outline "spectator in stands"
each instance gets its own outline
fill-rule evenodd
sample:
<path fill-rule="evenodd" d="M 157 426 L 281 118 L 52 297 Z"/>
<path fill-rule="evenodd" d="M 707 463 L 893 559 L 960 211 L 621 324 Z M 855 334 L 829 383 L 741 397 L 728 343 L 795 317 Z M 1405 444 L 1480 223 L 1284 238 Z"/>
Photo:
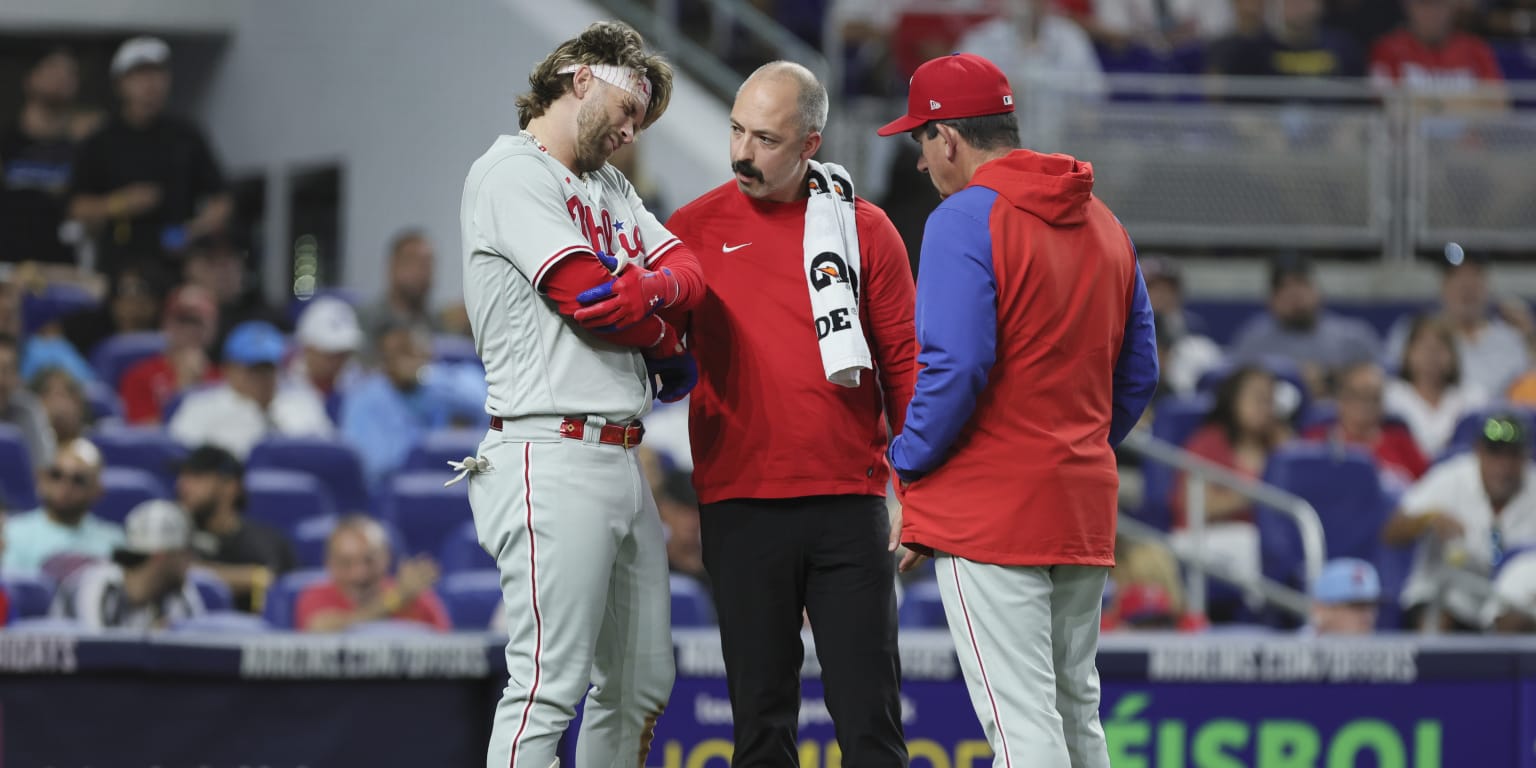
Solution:
<path fill-rule="evenodd" d="M 388 282 L 385 293 L 378 302 L 360 311 L 362 327 L 367 336 L 376 346 L 387 328 L 402 324 L 419 326 L 431 332 L 439 330 L 437 319 L 432 314 L 428 305 L 434 276 L 435 250 L 422 231 L 411 229 L 396 235 L 390 243 Z"/>
<path fill-rule="evenodd" d="M 1101 618 L 1101 630 L 1127 630 L 1131 631 L 1146 630 L 1172 630 L 1178 627 L 1179 614 L 1168 591 L 1156 584 L 1134 583 L 1123 587 L 1116 587 L 1115 596 Z"/>
<path fill-rule="evenodd" d="M 445 607 L 432 589 L 439 577 L 437 565 L 428 557 L 413 558 L 401 564 L 396 578 L 389 578 L 389 550 L 385 532 L 377 522 L 364 516 L 349 516 L 340 521 L 328 540 L 326 558 L 328 581 L 307 588 L 298 596 L 295 613 L 296 629 L 309 632 L 339 632 L 361 623 L 383 620 L 401 620 L 423 623 L 442 631 L 450 631 L 451 625 Z"/>
<path fill-rule="evenodd" d="M 1218 39 L 1232 30 L 1234 15 L 1230 0 L 1092 0 L 1093 16 L 1086 24 L 1096 39 L 1110 48 L 1136 46 L 1161 54 L 1198 45 L 1203 41 Z"/>
<path fill-rule="evenodd" d="M 1522 41 L 1529 41 L 1536 33 L 1536 0 L 1494 0 L 1487 4 L 1486 19 L 1486 33 L 1492 37 Z"/>
<path fill-rule="evenodd" d="M 1373 634 L 1377 620 L 1381 589 L 1378 573 L 1372 563 L 1356 558 L 1338 558 L 1328 562 L 1313 587 L 1309 623 L 1301 632 L 1308 635 L 1366 635 Z"/>
<path fill-rule="evenodd" d="M 19 369 L 20 344 L 17 338 L 0 332 L 0 423 L 9 423 L 17 428 L 26 444 L 30 459 L 35 467 L 45 465 L 53 459 L 56 442 L 45 411 L 36 398 L 23 387 Z"/>
<path fill-rule="evenodd" d="M 1328 0 L 1324 24 L 1342 31 L 1363 46 L 1368 45 L 1397 28 L 1403 20 L 1403 12 L 1400 3 L 1381 0 Z"/>
<path fill-rule="evenodd" d="M 1208 74 L 1237 74 L 1236 70 L 1244 64 L 1244 58 L 1250 56 L 1252 51 L 1266 48 L 1273 45 L 1266 14 L 1267 7 L 1266 0 L 1232 0 L 1233 18 L 1232 28 L 1224 35 L 1209 44 L 1205 58 L 1205 67 Z"/>
<path fill-rule="evenodd" d="M 1327 372 L 1358 361 L 1379 359 L 1380 343 L 1374 328 L 1362 320 L 1343 317 L 1322 309 L 1322 297 L 1315 283 L 1310 259 L 1298 253 L 1281 253 L 1270 264 L 1270 294 L 1267 313 L 1254 318 L 1239 331 L 1232 345 L 1232 357 L 1244 363 L 1258 362 L 1271 355 L 1292 361 L 1299 366 L 1308 389 L 1316 397 L 1327 392 Z"/>
<path fill-rule="evenodd" d="M 1481 38 L 1456 30 L 1457 0 L 1402 0 L 1408 22 L 1404 27 L 1377 40 L 1371 50 L 1371 71 L 1373 78 L 1384 83 L 1400 83 L 1416 91 L 1440 94 L 1473 92 L 1481 87 L 1502 83 L 1503 77 L 1491 48 Z M 1496 101 L 1502 103 L 1502 95 Z"/>
<path fill-rule="evenodd" d="M 190 240 L 224 229 L 232 209 L 232 199 L 226 192 L 222 173 L 204 136 L 194 124 L 165 114 L 171 82 L 169 69 L 170 49 L 162 39 L 139 36 L 123 43 L 112 60 L 111 68 L 122 110 L 81 146 L 71 181 L 70 216 L 97 230 L 98 266 L 109 274 L 129 264 L 157 266 L 165 253 L 180 253 Z"/>
<path fill-rule="evenodd" d="M 59 230 L 65 218 L 66 202 L 65 196 L 78 143 L 96 128 L 100 116 L 78 106 L 79 63 L 67 49 L 58 48 L 48 51 L 29 68 L 22 83 L 23 103 L 15 122 L 0 131 L 0 231 L 6 234 L 0 241 L 0 262 L 35 262 L 75 264 L 75 255 L 61 240 Z"/>
<path fill-rule="evenodd" d="M 163 326 L 166 345 L 163 352 L 140 361 L 129 368 L 121 377 L 119 391 L 124 407 L 125 421 L 132 424 L 158 424 L 162 422 L 164 408 L 173 399 L 196 387 L 219 381 L 219 370 L 210 359 L 207 350 L 212 343 L 218 322 L 213 296 L 200 287 L 189 285 L 175 290 L 167 302 Z"/>
<path fill-rule="evenodd" d="M 1481 390 L 1463 384 L 1462 365 L 1457 354 L 1454 336 L 1447 324 L 1435 316 L 1421 315 L 1412 320 L 1399 365 L 1399 376 L 1386 383 L 1384 402 L 1387 411 L 1405 422 L 1423 454 L 1428 457 L 1436 457 L 1446 449 L 1458 424 L 1464 415 L 1484 405 L 1488 399 Z"/>
<path fill-rule="evenodd" d="M 31 378 L 30 389 L 44 409 L 58 445 L 67 444 L 83 436 L 91 421 L 90 407 L 81 383 L 66 371 L 58 368 L 46 368 Z"/>
<path fill-rule="evenodd" d="M 63 321 L 64 334 L 78 351 L 90 355 L 102 341 L 115 334 L 159 330 L 164 287 L 161 283 L 150 278 L 148 270 L 125 268 L 112 277 L 108 287 L 108 294 L 102 306 L 90 311 L 74 314 Z M 119 382 L 104 382 L 115 388 Z"/>
<path fill-rule="evenodd" d="M 1184 306 L 1182 272 L 1178 263 L 1168 257 L 1147 256 L 1139 259 L 1159 335 L 1166 343 L 1164 348 L 1160 348 L 1159 363 L 1164 382 L 1172 392 L 1181 396 L 1192 395 L 1201 376 L 1223 364 L 1223 354 L 1219 346 L 1202 333 L 1203 321 L 1187 312 Z"/>
<path fill-rule="evenodd" d="M 99 558 L 106 558 L 122 540 L 124 531 L 117 525 L 97 518 L 89 512 L 101 495 L 100 473 L 102 464 L 100 452 L 93 444 L 83 439 L 78 439 L 62 447 L 53 461 L 38 472 L 38 486 L 41 503 L 40 509 L 12 517 L 7 526 L 4 559 L 0 569 L 7 573 L 39 573 L 50 558 L 63 554 L 76 554 Z"/>
<path fill-rule="evenodd" d="M 1387 488 L 1402 490 L 1416 480 L 1428 469 L 1428 462 L 1406 424 L 1384 421 L 1385 374 L 1378 364 L 1364 360 L 1346 367 L 1336 374 L 1334 390 L 1337 406 L 1337 417 L 1332 424 L 1318 424 L 1302 435 L 1307 439 L 1359 447 L 1371 453 Z"/>
<path fill-rule="evenodd" d="M 1280 76 L 1317 78 L 1360 77 L 1365 75 L 1366 67 L 1359 45 L 1345 33 L 1321 25 L 1322 15 L 1322 0 L 1280 0 L 1280 23 L 1273 33 L 1251 38 L 1248 45 L 1224 45 L 1220 47 L 1221 56 L 1212 62 L 1211 67 L 1216 73 L 1237 76 Z"/>
<path fill-rule="evenodd" d="M 1536 323 L 1528 306 L 1518 297 L 1496 303 L 1490 296 L 1487 254 L 1476 251 L 1467 251 L 1458 244 L 1449 242 L 1444 249 L 1438 315 L 1454 333 L 1455 347 L 1464 384 L 1490 399 L 1498 398 L 1531 364 L 1530 350 L 1536 343 Z M 1389 360 L 1401 359 L 1409 329 L 1415 319 L 1409 317 L 1398 322 L 1389 333 L 1386 355 Z"/>
<path fill-rule="evenodd" d="M 1184 448 L 1195 455 L 1252 479 L 1261 478 L 1270 453 L 1290 437 L 1289 427 L 1276 411 L 1276 380 L 1267 370 L 1253 366 L 1245 366 L 1237 369 L 1216 388 L 1214 408 L 1205 424 L 1186 441 Z M 1207 557 L 1220 553 L 1221 561 L 1245 578 L 1256 578 L 1259 571 L 1259 554 L 1257 533 L 1252 523 L 1252 502 L 1235 491 L 1219 485 L 1208 485 L 1205 494 Z M 1176 552 L 1192 557 L 1193 539 L 1183 534 L 1189 520 L 1186 499 L 1186 475 L 1179 473 L 1170 503 L 1176 535 L 1172 543 Z"/>
<path fill-rule="evenodd" d="M 1206 624 L 1205 616 L 1187 612 L 1178 562 L 1169 548 L 1161 543 L 1145 542 L 1129 542 L 1120 537 L 1116 547 L 1116 566 L 1112 573 L 1112 585 L 1105 590 L 1112 596 L 1101 618 L 1101 630 L 1164 628 L 1191 631 L 1203 628 Z"/>
<path fill-rule="evenodd" d="M 693 488 L 690 474 L 682 471 L 673 471 L 668 473 L 657 494 L 658 509 L 666 534 L 667 557 L 670 571 L 692 577 L 702 584 L 708 585 L 708 577 L 703 564 L 700 521 L 697 495 Z"/>
<path fill-rule="evenodd" d="M 204 614 L 207 610 L 194 584 L 187 577 L 192 561 L 190 546 L 191 529 L 184 511 L 169 501 L 151 499 L 136 506 L 125 519 L 126 538 L 112 552 L 112 561 L 86 565 L 67 580 L 55 599 L 52 614 L 56 617 L 74 619 L 88 630 L 125 629 L 148 631 L 165 629 L 178 621 Z"/>
<path fill-rule="evenodd" d="M 243 466 L 229 451 L 212 446 L 202 446 L 192 451 L 179 468 L 176 483 L 176 500 L 189 516 L 194 528 L 192 544 L 197 559 L 230 587 L 237 608 L 244 611 L 259 610 L 258 603 L 275 577 L 295 567 L 296 557 L 292 543 L 280 532 L 265 524 L 244 519 Z"/>
<path fill-rule="evenodd" d="M 247 244 L 241 235 L 224 231 L 193 240 L 187 253 L 183 274 L 186 283 L 201 287 L 213 295 L 218 306 L 219 325 L 214 342 L 214 349 L 221 349 L 234 328 L 244 323 L 258 320 L 279 328 L 286 328 L 286 318 L 267 304 L 254 286 L 247 284 L 246 271 Z"/>
<path fill-rule="evenodd" d="M 328 413 L 339 415 L 341 395 L 358 381 L 361 374 L 352 360 L 363 344 L 364 338 L 355 310 L 347 302 L 334 297 L 322 296 L 311 300 L 299 318 L 295 335 L 301 350 L 289 364 L 286 378 L 289 385 L 309 389 L 326 404 Z"/>
<path fill-rule="evenodd" d="M 1498 570 L 1493 586 L 1494 598 L 1489 601 L 1485 610 L 1485 623 L 1502 633 L 1536 633 L 1536 548 L 1509 554 Z"/>
<path fill-rule="evenodd" d="M 1405 494 L 1395 515 L 1384 528 L 1384 541 L 1396 546 L 1418 543 L 1413 566 L 1401 598 L 1411 627 L 1423 630 L 1477 631 L 1483 625 L 1486 611 L 1483 597 L 1444 580 L 1447 571 L 1464 570 L 1487 579 L 1501 563 L 1505 552 L 1536 545 L 1536 467 L 1531 466 L 1527 427 L 1521 418 L 1513 414 L 1496 414 L 1485 420 L 1475 451 L 1450 458 L 1431 469 L 1422 480 Z M 1439 609 L 1439 624 L 1434 623 L 1435 608 Z"/>
<path fill-rule="evenodd" d="M 459 417 L 467 421 L 483 419 L 486 392 L 483 373 L 477 365 L 448 365 L 430 363 L 430 338 L 419 324 L 399 323 L 387 326 L 376 342 L 380 353 L 380 370 L 361 379 L 342 402 L 340 425 L 341 436 L 359 453 L 368 482 L 376 484 L 403 464 L 413 446 L 429 431 L 449 426 Z"/>
<path fill-rule="evenodd" d="M 331 436 L 333 428 L 322 403 L 313 393 L 299 388 L 279 387 L 276 366 L 284 357 L 285 343 L 280 332 L 270 324 L 253 321 L 235 327 L 224 346 L 224 383 L 187 394 L 168 426 L 169 435 L 190 448 L 210 444 L 223 448 L 243 460 L 260 440 L 271 433 L 292 436 Z"/>

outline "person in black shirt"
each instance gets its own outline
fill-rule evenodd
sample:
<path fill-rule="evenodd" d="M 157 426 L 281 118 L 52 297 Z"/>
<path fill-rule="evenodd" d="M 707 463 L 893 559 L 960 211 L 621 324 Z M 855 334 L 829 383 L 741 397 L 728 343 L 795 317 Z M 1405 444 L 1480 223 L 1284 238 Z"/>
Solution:
<path fill-rule="evenodd" d="M 217 299 L 219 323 L 212 349 L 221 354 L 225 342 L 233 328 L 245 322 L 257 320 L 269 323 L 286 332 L 290 325 L 286 316 L 266 303 L 257 285 L 248 279 L 251 275 L 248 269 L 249 247 L 237 228 L 229 231 L 198 238 L 189 244 L 183 265 L 183 276 L 185 284 L 203 287 Z"/>
<path fill-rule="evenodd" d="M 141 37 L 124 42 L 110 65 L 121 102 L 121 111 L 79 148 L 71 183 L 69 216 L 87 224 L 96 232 L 98 269 L 111 275 L 129 264 L 158 263 L 166 253 L 178 255 L 192 238 L 224 229 L 232 209 L 232 199 L 226 191 L 223 176 L 201 131 L 189 122 L 164 114 L 170 86 L 169 47 L 160 39 Z"/>
<path fill-rule="evenodd" d="M 193 547 L 201 563 L 215 572 L 231 589 L 238 609 L 258 612 L 266 589 L 276 576 L 294 568 L 296 559 L 292 543 L 280 532 L 263 524 L 243 519 L 243 468 L 239 460 L 222 448 L 203 446 L 192 451 L 179 469 L 176 491 L 178 503 L 190 514 L 194 526 Z"/>
<path fill-rule="evenodd" d="M 1213 52 L 1211 68 L 1215 73 L 1238 76 L 1337 77 L 1363 77 L 1366 71 L 1365 58 L 1361 47 L 1345 33 L 1321 25 L 1323 10 L 1321 0 L 1281 0 L 1281 23 L 1274 34 L 1250 31 L 1251 37 L 1240 39 L 1241 45 L 1218 44 Z"/>
<path fill-rule="evenodd" d="M 100 116 L 80 109 L 75 105 L 79 86 L 78 61 L 65 49 L 55 49 L 45 54 L 29 69 L 23 83 L 24 103 L 14 122 L 0 131 L 0 233 L 0 262 L 33 262 L 74 264 L 74 252 L 60 240 L 59 229 L 65 217 L 67 189 L 78 143 L 96 128 Z"/>

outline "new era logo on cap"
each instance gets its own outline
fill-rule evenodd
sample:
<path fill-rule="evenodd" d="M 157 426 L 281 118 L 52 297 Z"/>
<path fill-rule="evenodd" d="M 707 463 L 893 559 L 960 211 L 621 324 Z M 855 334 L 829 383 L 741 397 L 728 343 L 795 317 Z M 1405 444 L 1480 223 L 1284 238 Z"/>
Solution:
<path fill-rule="evenodd" d="M 908 132 L 931 121 L 975 117 L 1014 112 L 1014 104 L 1011 86 L 1003 72 L 989 60 L 973 54 L 959 53 L 927 61 L 911 77 L 906 115 L 880 128 L 877 132 L 881 137 Z M 937 97 L 946 96 L 942 102 Z"/>

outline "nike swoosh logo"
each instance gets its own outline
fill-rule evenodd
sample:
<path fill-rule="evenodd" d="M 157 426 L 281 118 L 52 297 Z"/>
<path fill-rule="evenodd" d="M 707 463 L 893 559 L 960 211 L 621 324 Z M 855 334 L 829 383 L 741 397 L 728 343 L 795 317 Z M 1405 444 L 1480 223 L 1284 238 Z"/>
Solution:
<path fill-rule="evenodd" d="M 722 243 L 722 252 L 728 254 L 752 244 L 751 242 L 733 246 Z"/>

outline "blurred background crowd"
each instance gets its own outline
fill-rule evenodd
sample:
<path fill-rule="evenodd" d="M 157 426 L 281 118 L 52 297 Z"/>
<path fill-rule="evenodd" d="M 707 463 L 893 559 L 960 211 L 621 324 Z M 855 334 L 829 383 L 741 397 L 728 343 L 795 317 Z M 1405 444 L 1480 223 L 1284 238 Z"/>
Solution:
<path fill-rule="evenodd" d="M 264 200 L 231 178 L 216 148 L 225 142 L 175 107 L 176 56 L 165 37 L 130 35 L 76 39 L 32 33 L 0 61 L 0 502 L 5 511 L 1 619 L 146 629 L 209 621 L 323 632 L 382 625 L 406 631 L 486 630 L 499 618 L 499 580 L 475 538 L 463 485 L 445 488 L 448 461 L 472 455 L 484 431 L 484 382 L 462 305 L 439 283 L 458 242 L 405 221 L 393 222 L 380 250 L 347 260 L 373 266 L 367 275 L 330 268 L 314 252 L 339 249 L 334 220 L 292 239 L 291 254 L 265 241 Z M 1183 247 L 1143 248 L 1142 266 L 1157 314 L 1163 383 L 1141 431 L 1242 476 L 1305 499 L 1322 519 L 1327 565 L 1308 575 L 1295 524 L 1251 497 L 1214 484 L 1201 496 L 1198 535 L 1191 535 L 1187 475 L 1133 450 L 1122 453 L 1124 536 L 1103 619 L 1110 630 L 1370 632 L 1375 630 L 1530 631 L 1536 627 L 1513 605 L 1536 609 L 1536 502 L 1530 414 L 1536 405 L 1536 324 L 1527 301 L 1495 294 L 1499 270 L 1518 271 L 1532 245 L 1488 249 L 1438 240 L 1422 262 L 1436 266 L 1434 296 L 1336 303 L 1319 277 L 1325 260 L 1381 254 L 1370 247 L 1270 248 L 1193 239 Z M 1523 97 L 1505 84 L 1536 77 L 1533 0 L 851 0 L 655 1 L 645 8 L 740 74 L 788 50 L 759 31 L 766 20 L 836 65 L 838 100 L 904 98 L 906 79 L 920 61 L 958 49 L 984 54 L 1004 67 L 1029 105 L 1026 143 L 1047 148 L 1076 134 L 1052 104 L 1120 100 L 1109 80 L 1124 73 L 1195 77 L 1199 88 L 1172 101 L 1283 107 L 1298 97 L 1237 84 L 1255 77 L 1360 82 L 1359 101 L 1385 86 L 1435 95 L 1437 114 L 1508 113 Z M 685 403 L 652 414 L 643 453 L 667 532 L 677 625 L 712 622 L 698 543 L 697 502 L 690 488 Z M 922 222 L 937 200 L 902 141 L 892 155 L 867 155 L 862 189 L 888 210 L 918 264 Z M 1191 297 L 1192 263 L 1227 256 L 1247 258 L 1264 298 L 1238 306 Z M 931 573 L 919 572 L 901 585 L 903 625 L 943 626 Z M 619 162 L 660 216 L 677 206 L 654 162 L 626 149 Z M 1187 594 L 1200 540 L 1215 548 L 1228 576 L 1197 597 Z M 1263 598 L 1263 584 L 1303 591 L 1305 610 L 1279 611 Z M 311 211 L 336 209 L 334 189 L 290 214 L 297 232 Z M 1482 202 L 1535 216 L 1529 195 Z M 269 262 L 282 257 L 291 268 L 274 289 Z M 1106 178 L 1121 169 L 1090 154 Z M 1220 220 L 1220 211 L 1192 211 L 1193 220 Z M 1481 580 L 1463 590 L 1453 572 Z"/>

